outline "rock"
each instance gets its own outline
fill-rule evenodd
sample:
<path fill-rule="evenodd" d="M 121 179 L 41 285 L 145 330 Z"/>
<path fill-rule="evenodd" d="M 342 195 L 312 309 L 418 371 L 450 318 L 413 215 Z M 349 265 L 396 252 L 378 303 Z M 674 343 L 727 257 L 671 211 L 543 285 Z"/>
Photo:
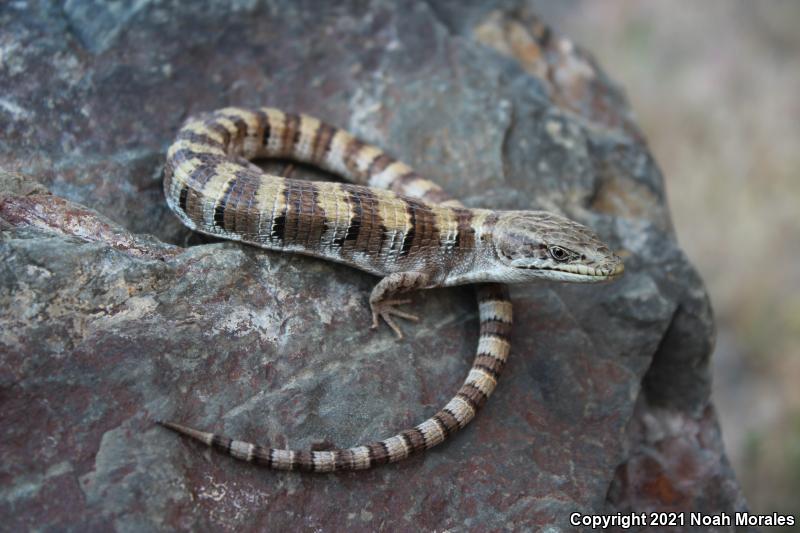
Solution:
<path fill-rule="evenodd" d="M 159 3 L 140 0 L 126 8 L 67 1 L 63 10 L 44 4 L 11 3 L 0 12 L 0 117 L 0 258 L 0 422 L 2 426 L 0 512 L 10 529 L 500 530 L 570 530 L 570 514 L 662 510 L 729 512 L 747 509 L 724 453 L 709 392 L 708 360 L 714 340 L 711 310 L 701 281 L 675 241 L 660 173 L 620 91 L 583 50 L 548 28 L 526 8 L 499 1 L 468 7 L 456 2 L 350 2 L 329 6 L 284 2 Z M 209 451 L 154 425 L 153 418 L 167 418 L 257 442 L 305 448 L 325 442 L 345 446 L 383 437 L 421 421 L 447 400 L 463 379 L 476 347 L 477 311 L 472 288 L 424 291 L 414 297 L 425 322 L 398 343 L 387 329 L 370 332 L 367 297 L 375 279 L 353 269 L 317 260 L 191 237 L 166 207 L 159 184 L 163 155 L 184 116 L 228 105 L 274 105 L 319 116 L 387 149 L 474 207 L 553 209 L 594 227 L 626 257 L 626 275 L 607 286 L 530 285 L 513 287 L 516 321 L 511 360 L 494 396 L 472 424 L 436 450 L 372 471 L 330 476 L 265 471 Z"/>

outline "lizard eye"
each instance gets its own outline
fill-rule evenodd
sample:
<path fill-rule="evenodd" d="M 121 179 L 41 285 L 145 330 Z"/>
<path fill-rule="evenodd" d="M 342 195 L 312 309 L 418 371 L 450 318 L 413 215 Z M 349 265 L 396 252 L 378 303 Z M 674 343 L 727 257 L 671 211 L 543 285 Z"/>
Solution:
<path fill-rule="evenodd" d="M 550 254 L 553 259 L 559 262 L 564 262 L 568 260 L 570 256 L 570 252 L 565 249 L 558 246 L 550 246 L 548 250 Z"/>

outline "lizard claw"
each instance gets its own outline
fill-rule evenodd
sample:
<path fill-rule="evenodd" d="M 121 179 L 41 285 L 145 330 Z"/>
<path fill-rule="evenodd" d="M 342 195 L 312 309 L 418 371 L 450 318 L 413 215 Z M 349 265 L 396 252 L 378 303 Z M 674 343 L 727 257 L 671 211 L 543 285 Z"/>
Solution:
<path fill-rule="evenodd" d="M 418 316 L 413 314 L 398 310 L 396 306 L 409 303 L 411 300 L 406 299 L 402 300 L 386 300 L 372 304 L 372 316 L 373 320 L 371 329 L 377 329 L 379 322 L 379 317 L 383 319 L 396 335 L 398 340 L 403 339 L 403 334 L 393 317 L 394 316 L 415 322 L 419 320 Z"/>

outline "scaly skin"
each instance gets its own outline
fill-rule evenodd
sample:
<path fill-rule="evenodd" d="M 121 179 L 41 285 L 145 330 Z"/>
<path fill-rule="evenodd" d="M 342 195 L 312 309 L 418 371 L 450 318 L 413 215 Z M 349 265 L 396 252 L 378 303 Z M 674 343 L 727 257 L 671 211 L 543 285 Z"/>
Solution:
<path fill-rule="evenodd" d="M 491 394 L 508 356 L 512 311 L 505 284 L 543 279 L 576 282 L 610 281 L 623 273 L 623 264 L 590 229 L 560 216 L 546 212 L 469 209 L 450 199 L 440 187 L 416 174 L 410 167 L 347 133 L 309 117 L 268 108 L 254 109 L 228 108 L 187 120 L 169 150 L 165 170 L 164 189 L 169 206 L 187 226 L 196 231 L 265 248 L 306 254 L 346 264 L 382 277 L 370 296 L 374 329 L 382 318 L 401 339 L 402 333 L 394 317 L 417 321 L 417 317 L 396 307 L 407 302 L 396 295 L 410 290 L 473 283 L 479 284 L 480 334 L 476 358 L 463 386 L 449 403 L 425 422 L 385 440 L 366 445 L 328 451 L 296 451 L 264 447 L 167 422 L 160 424 L 244 460 L 276 469 L 324 472 L 362 469 L 399 460 L 436 445 L 469 422 Z M 352 184 L 300 181 L 266 174 L 248 160 L 279 157 L 311 164 L 347 178 Z"/>

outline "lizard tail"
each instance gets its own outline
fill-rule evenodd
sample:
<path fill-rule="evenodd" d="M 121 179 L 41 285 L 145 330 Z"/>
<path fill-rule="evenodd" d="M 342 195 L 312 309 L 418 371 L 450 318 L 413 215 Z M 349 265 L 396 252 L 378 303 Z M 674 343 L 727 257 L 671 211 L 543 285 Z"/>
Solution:
<path fill-rule="evenodd" d="M 399 461 L 415 453 L 435 446 L 469 423 L 493 391 L 507 358 L 510 347 L 508 337 L 511 328 L 512 310 L 506 286 L 495 284 L 486 284 L 478 287 L 478 294 L 480 314 L 480 335 L 476 357 L 464 383 L 454 397 L 438 412 L 420 424 L 381 441 L 349 448 L 324 451 L 303 451 L 280 449 L 257 445 L 202 431 L 168 421 L 158 421 L 160 425 L 203 443 L 238 459 L 274 469 L 319 472 L 328 472 L 366 469 L 383 464 Z"/>

